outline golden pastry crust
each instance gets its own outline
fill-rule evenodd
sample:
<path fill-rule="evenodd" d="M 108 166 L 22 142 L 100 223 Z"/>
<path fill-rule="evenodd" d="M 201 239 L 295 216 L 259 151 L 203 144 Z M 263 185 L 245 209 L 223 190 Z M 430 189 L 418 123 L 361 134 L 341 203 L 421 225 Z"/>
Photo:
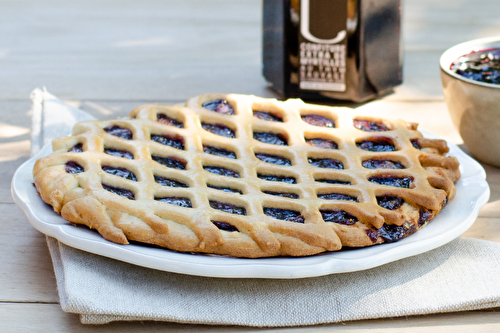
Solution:
<path fill-rule="evenodd" d="M 37 160 L 33 172 L 35 184 L 43 200 L 68 221 L 95 229 L 106 239 L 121 244 L 127 244 L 129 240 L 161 246 L 175 251 L 220 254 L 240 257 L 305 256 L 348 247 L 361 247 L 399 240 L 417 231 L 433 218 L 455 194 L 455 183 L 460 177 L 457 158 L 445 156 L 448 150 L 445 140 L 424 139 L 414 123 L 354 115 L 350 109 L 307 104 L 299 100 L 280 101 L 244 95 L 205 94 L 189 99 L 184 106 L 151 104 L 135 108 L 127 119 L 82 122 L 75 125 L 72 136 L 53 140 L 53 154 Z"/>

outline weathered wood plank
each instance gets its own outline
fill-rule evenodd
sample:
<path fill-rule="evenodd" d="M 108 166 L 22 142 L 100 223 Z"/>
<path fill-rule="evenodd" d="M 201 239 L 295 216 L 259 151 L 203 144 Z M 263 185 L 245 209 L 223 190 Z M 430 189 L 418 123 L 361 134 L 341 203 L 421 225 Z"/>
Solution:
<path fill-rule="evenodd" d="M 24 99 L 34 87 L 46 86 L 48 90 L 62 98 L 91 99 L 157 99 L 186 98 L 192 95 L 213 91 L 215 81 L 218 91 L 265 94 L 266 83 L 262 77 L 260 68 L 261 50 L 261 12 L 259 0 L 221 1 L 153 1 L 144 2 L 124 1 L 109 1 L 104 4 L 100 1 L 72 2 L 24 2 L 21 9 L 15 3 L 2 5 L 4 31 L 10 31 L 5 36 L 1 55 L 0 70 L 10 80 L 3 80 L 0 84 L 0 99 Z"/>
<path fill-rule="evenodd" d="M 475 238 L 480 239 L 497 242 L 500 242 L 500 218 L 483 217 L 479 217 L 471 227 L 465 233 L 460 236 L 462 237 Z"/>
<path fill-rule="evenodd" d="M 77 315 L 64 313 L 57 304 L 32 304 L 0 303 L 0 332 L 28 333 L 39 332 L 64 333 L 111 332 L 135 333 L 150 332 L 183 332 L 187 333 L 196 332 L 255 332 L 286 333 L 331 332 L 370 333 L 397 333 L 401 332 L 414 333 L 425 333 L 429 332 L 438 333 L 498 332 L 500 328 L 500 312 L 492 310 L 413 317 L 392 318 L 388 320 L 367 320 L 337 324 L 306 327 L 286 328 L 269 328 L 268 329 L 243 327 L 194 325 L 157 322 L 116 322 L 105 325 L 84 325 L 80 323 Z"/>
<path fill-rule="evenodd" d="M 13 202 L 10 190 L 10 185 L 12 177 L 15 171 L 29 156 L 30 145 L 29 143 L 31 118 L 30 117 L 30 102 L 28 93 L 24 101 L 4 101 L 0 100 L 0 202 Z"/>
<path fill-rule="evenodd" d="M 0 302 L 57 302 L 58 298 L 55 278 L 49 253 L 44 235 L 35 230 L 29 223 L 25 216 L 15 204 L 0 204 L 0 211 L 2 231 L 0 235 L 0 281 Z"/>
<path fill-rule="evenodd" d="M 441 52 L 454 45 L 468 40 L 485 37 L 497 36 L 500 29 L 500 19 L 497 14 L 498 6 L 498 1 L 494 0 L 482 0 L 479 2 L 472 0 L 443 1 L 423 0 L 416 1 L 410 0 L 403 0 L 403 14 L 404 20 L 403 31 L 405 38 L 405 49 L 409 51 L 417 50 L 426 52 L 431 51 L 437 51 Z"/>
<path fill-rule="evenodd" d="M 170 331 L 193 332 L 257 332 L 261 329 L 155 323 L 115 323 L 98 327 L 81 325 L 76 315 L 63 313 L 59 306 L 54 275 L 44 236 L 31 227 L 21 211 L 13 204 L 10 192 L 10 180 L 14 171 L 29 156 L 29 94 L 34 88 L 45 86 L 52 93 L 75 104 L 100 119 L 111 119 L 125 116 L 136 106 L 149 102 L 178 102 L 197 94 L 216 91 L 254 94 L 266 97 L 277 96 L 268 86 L 261 74 L 261 0 L 206 0 L 164 1 L 157 0 L 131 1 L 38 1 L 3 1 L 0 5 L 2 14 L 0 57 L 0 207 L 2 230 L 0 234 L 0 332 L 117 332 Z M 378 116 L 402 118 L 420 123 L 420 129 L 440 135 L 458 145 L 462 142 L 451 123 L 443 101 L 438 62 L 441 53 L 450 46 L 470 39 L 498 35 L 500 20 L 498 13 L 498 0 L 483 0 L 479 3 L 472 0 L 403 0 L 404 68 L 404 84 L 383 100 L 365 105 L 363 112 L 373 113 L 376 107 Z M 300 328 L 267 329 L 271 332 L 327 332 L 331 331 L 368 332 L 500 332 L 500 313 L 495 311 L 474 312 L 368 321 Z M 500 241 L 500 169 L 484 165 L 491 188 L 491 197 L 476 222 L 463 236 Z"/>
<path fill-rule="evenodd" d="M 151 100 L 182 99 L 202 93 L 218 91 L 273 96 L 261 74 L 261 2 L 257 0 L 223 1 L 158 1 L 150 0 L 145 2 L 123 1 L 97 1 L 54 3 L 50 2 L 24 1 L 22 9 L 13 2 L 2 4 L 4 38 L 0 55 L 0 71 L 7 80 L 0 81 L 0 99 L 25 99 L 33 88 L 45 86 L 53 93 L 65 99 L 142 99 Z M 404 68 L 405 82 L 392 98 L 403 99 L 425 98 L 430 99 L 442 98 L 439 76 L 438 60 L 441 53 L 450 46 L 471 39 L 499 34 L 500 22 L 496 0 L 483 0 L 479 6 L 473 0 L 451 1 L 416 1 L 404 0 L 403 5 L 403 27 L 405 54 Z"/>

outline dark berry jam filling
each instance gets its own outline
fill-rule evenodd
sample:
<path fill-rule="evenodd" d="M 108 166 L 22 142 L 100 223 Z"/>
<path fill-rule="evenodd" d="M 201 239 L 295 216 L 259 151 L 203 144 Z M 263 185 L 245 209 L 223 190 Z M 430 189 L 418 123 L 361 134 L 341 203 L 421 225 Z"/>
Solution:
<path fill-rule="evenodd" d="M 209 203 L 211 208 L 229 213 L 239 215 L 246 215 L 246 209 L 243 207 L 241 207 L 231 204 L 215 201 L 210 200 Z"/>
<path fill-rule="evenodd" d="M 431 220 L 433 216 L 432 212 L 429 211 L 424 209 L 420 209 L 419 214 L 418 226 L 420 227 L 422 226 Z"/>
<path fill-rule="evenodd" d="M 263 143 L 286 146 L 288 145 L 287 140 L 282 134 L 273 133 L 269 132 L 254 132 L 253 134 L 253 138 Z"/>
<path fill-rule="evenodd" d="M 243 193 L 239 190 L 235 189 L 229 187 L 215 186 L 208 184 L 207 183 L 207 187 L 229 193 L 236 193 L 241 194 Z"/>
<path fill-rule="evenodd" d="M 295 178 L 294 177 L 278 176 L 274 175 L 270 175 L 258 174 L 258 178 L 268 181 L 282 182 L 290 184 L 296 184 L 297 182 Z"/>
<path fill-rule="evenodd" d="M 410 188 L 412 181 L 413 181 L 411 177 L 405 177 L 399 178 L 391 176 L 375 176 L 367 178 L 369 181 L 380 185 L 392 186 L 402 188 Z"/>
<path fill-rule="evenodd" d="M 221 99 L 217 99 L 202 104 L 203 107 L 208 110 L 223 114 L 230 115 L 234 115 L 235 113 L 233 107 L 225 100 Z"/>
<path fill-rule="evenodd" d="M 369 169 L 405 169 L 405 166 L 400 163 L 395 161 L 376 159 L 370 159 L 362 162 L 362 166 Z"/>
<path fill-rule="evenodd" d="M 314 147 L 328 149 L 338 149 L 338 145 L 334 141 L 326 139 L 317 138 L 315 139 L 305 139 L 305 142 L 310 145 Z"/>
<path fill-rule="evenodd" d="M 216 135 L 222 136 L 228 138 L 235 138 L 236 136 L 234 131 L 225 125 L 219 124 L 202 123 L 202 128 L 207 131 Z"/>
<path fill-rule="evenodd" d="M 374 139 L 357 142 L 356 145 L 357 147 L 366 151 L 377 152 L 386 152 L 395 151 L 396 149 L 392 139 L 384 137 L 380 137 L 378 138 L 374 138 Z"/>
<path fill-rule="evenodd" d="M 102 166 L 102 170 L 109 174 L 113 175 L 130 180 L 135 181 L 137 181 L 136 177 L 134 173 L 125 168 L 119 168 L 108 166 Z"/>
<path fill-rule="evenodd" d="M 374 244 L 377 240 L 378 238 L 378 232 L 374 230 L 370 229 L 366 229 L 365 231 L 367 235 Z"/>
<path fill-rule="evenodd" d="M 135 200 L 135 196 L 133 192 L 132 191 L 120 188 L 113 187 L 108 185 L 102 184 L 103 189 L 104 189 L 110 192 L 121 196 L 131 200 Z"/>
<path fill-rule="evenodd" d="M 446 197 L 441 204 L 442 209 L 443 208 L 448 204 L 449 200 L 449 199 L 450 198 Z"/>
<path fill-rule="evenodd" d="M 236 155 L 234 152 L 221 148 L 219 148 L 211 146 L 205 146 L 204 144 L 203 149 L 203 151 L 208 154 L 224 157 L 234 159 L 236 159 Z"/>
<path fill-rule="evenodd" d="M 79 173 L 84 172 L 84 168 L 77 163 L 73 161 L 68 161 L 65 165 L 65 171 L 66 173 L 75 174 Z"/>
<path fill-rule="evenodd" d="M 104 153 L 105 153 L 112 156 L 130 159 L 134 159 L 134 156 L 130 152 L 122 150 L 111 148 L 104 148 Z"/>
<path fill-rule="evenodd" d="M 185 188 L 190 187 L 185 183 L 174 179 L 157 176 L 154 176 L 155 182 L 163 186 L 174 187 L 180 187 Z"/>
<path fill-rule="evenodd" d="M 280 122 L 284 121 L 282 119 L 282 118 L 274 114 L 268 112 L 260 111 L 253 111 L 253 116 L 259 119 L 267 121 Z"/>
<path fill-rule="evenodd" d="M 404 203 L 404 199 L 398 197 L 392 196 L 382 196 L 376 198 L 377 200 L 378 205 L 386 209 L 391 210 L 395 210 L 400 208 Z"/>
<path fill-rule="evenodd" d="M 177 135 L 173 134 L 175 135 L 151 135 L 151 140 L 160 144 L 170 146 L 176 149 L 183 150 L 184 150 L 184 138 L 181 136 Z"/>
<path fill-rule="evenodd" d="M 239 178 L 240 177 L 239 173 L 233 170 L 221 167 L 215 166 L 204 166 L 204 169 L 209 172 L 215 174 L 223 176 L 235 178 Z"/>
<path fill-rule="evenodd" d="M 310 125 L 323 127 L 334 128 L 335 126 L 335 122 L 331 119 L 322 116 L 316 115 L 304 115 L 306 116 L 302 116 L 302 120 Z"/>
<path fill-rule="evenodd" d="M 358 220 L 357 218 L 342 210 L 321 210 L 320 212 L 324 221 L 327 222 L 332 222 L 341 224 L 346 225 L 351 225 L 357 222 Z"/>
<path fill-rule="evenodd" d="M 450 69 L 459 75 L 471 80 L 493 84 L 500 84 L 500 48 L 491 48 L 472 52 L 457 59 L 450 67 Z"/>
<path fill-rule="evenodd" d="M 412 139 L 410 140 L 413 147 L 419 150 L 421 149 L 421 147 L 418 139 Z"/>
<path fill-rule="evenodd" d="M 317 194 L 318 198 L 328 200 L 338 200 L 349 201 L 358 202 L 358 201 L 357 197 L 354 197 L 349 195 L 338 193 L 324 193 L 320 194 Z"/>
<path fill-rule="evenodd" d="M 264 193 L 275 196 L 284 197 L 294 199 L 298 199 L 299 197 L 300 196 L 294 193 L 280 192 L 267 191 L 263 191 Z"/>
<path fill-rule="evenodd" d="M 169 117 L 164 114 L 159 113 L 158 115 L 157 113 L 157 121 L 162 124 L 171 126 L 179 128 L 184 128 L 184 126 L 182 122 L 180 122 L 177 120 Z"/>
<path fill-rule="evenodd" d="M 292 164 L 290 160 L 286 158 L 276 155 L 258 153 L 254 155 L 262 161 L 268 163 L 285 166 L 291 166 Z"/>
<path fill-rule="evenodd" d="M 351 185 L 351 182 L 346 181 L 342 181 L 333 179 L 315 179 L 316 182 L 332 184 L 345 185 Z"/>
<path fill-rule="evenodd" d="M 369 121 L 365 120 L 354 119 L 353 122 L 354 127 L 363 131 L 372 132 L 389 131 L 390 129 L 384 124 L 380 122 Z"/>
<path fill-rule="evenodd" d="M 388 243 L 394 242 L 404 238 L 408 236 L 416 231 L 416 227 L 408 222 L 404 222 L 402 226 L 393 225 L 389 225 L 383 224 L 382 228 L 378 229 L 378 235 L 384 239 Z"/>
<path fill-rule="evenodd" d="M 131 140 L 133 136 L 131 130 L 117 126 L 107 126 L 109 127 L 105 127 L 104 130 L 105 131 L 110 134 L 124 139 Z"/>
<path fill-rule="evenodd" d="M 309 158 L 308 161 L 310 164 L 316 167 L 322 168 L 337 169 L 342 169 L 344 168 L 342 162 L 341 162 L 337 160 L 327 158 L 323 159 L 319 159 Z"/>
<path fill-rule="evenodd" d="M 155 161 L 167 167 L 176 169 L 185 170 L 186 168 L 187 162 L 184 160 L 180 158 L 172 156 L 168 157 L 162 157 L 154 155 L 153 154 L 152 159 Z"/>
<path fill-rule="evenodd" d="M 273 208 L 265 207 L 263 209 L 265 215 L 272 217 L 276 219 L 299 223 L 304 223 L 305 219 L 304 218 L 301 214 L 300 212 L 293 210 L 277 208 Z"/>
<path fill-rule="evenodd" d="M 238 230 L 237 228 L 230 224 L 225 222 L 215 221 L 211 221 L 218 229 L 230 232 L 237 232 Z"/>
<path fill-rule="evenodd" d="M 192 204 L 190 200 L 190 199 L 183 197 L 163 197 L 161 198 L 155 198 L 155 200 L 162 202 L 163 202 L 181 207 L 192 208 Z"/>
<path fill-rule="evenodd" d="M 80 143 L 77 144 L 67 151 L 70 152 L 74 152 L 78 153 L 79 152 L 83 152 L 83 145 Z"/>

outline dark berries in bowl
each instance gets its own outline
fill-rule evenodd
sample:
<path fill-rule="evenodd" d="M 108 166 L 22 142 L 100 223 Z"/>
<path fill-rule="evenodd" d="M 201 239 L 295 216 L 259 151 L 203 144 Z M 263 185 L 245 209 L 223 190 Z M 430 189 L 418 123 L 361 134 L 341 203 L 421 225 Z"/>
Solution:
<path fill-rule="evenodd" d="M 450 67 L 451 70 L 460 75 L 468 79 L 481 82 L 495 84 L 500 84 L 500 48 L 492 48 L 472 52 L 458 58 Z"/>

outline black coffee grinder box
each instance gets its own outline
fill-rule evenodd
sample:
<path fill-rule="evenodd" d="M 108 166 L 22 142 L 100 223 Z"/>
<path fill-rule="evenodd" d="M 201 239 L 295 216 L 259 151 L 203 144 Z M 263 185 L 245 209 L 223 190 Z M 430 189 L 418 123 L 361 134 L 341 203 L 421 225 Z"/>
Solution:
<path fill-rule="evenodd" d="M 272 87 L 286 98 L 301 98 L 305 100 L 339 100 L 362 102 L 390 93 L 394 87 L 402 83 L 401 4 L 401 0 L 263 0 L 263 74 Z"/>

